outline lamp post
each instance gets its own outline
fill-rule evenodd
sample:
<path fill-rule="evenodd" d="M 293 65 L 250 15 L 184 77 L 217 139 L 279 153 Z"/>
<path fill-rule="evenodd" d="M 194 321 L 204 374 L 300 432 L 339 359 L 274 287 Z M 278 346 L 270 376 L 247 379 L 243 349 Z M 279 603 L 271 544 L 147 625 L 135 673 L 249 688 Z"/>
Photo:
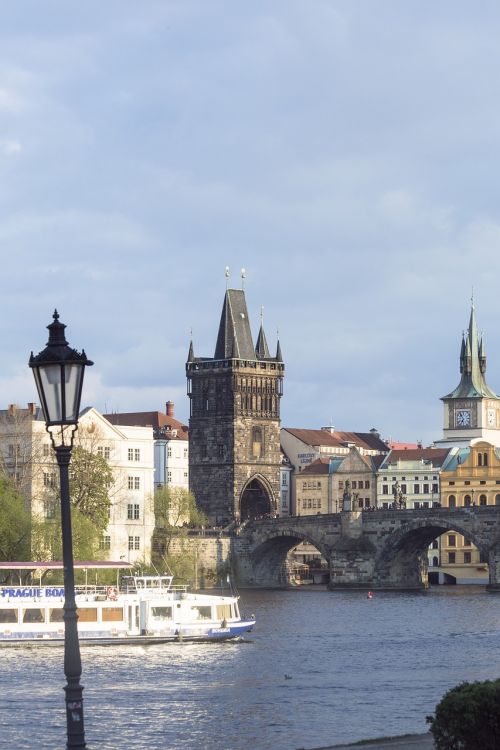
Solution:
<path fill-rule="evenodd" d="M 84 350 L 81 354 L 68 346 L 64 333 L 65 325 L 59 322 L 59 315 L 55 309 L 52 323 L 48 326 L 49 338 L 46 348 L 36 356 L 31 353 L 29 364 L 33 371 L 46 425 L 56 455 L 60 476 L 61 521 L 64 579 L 64 670 L 67 682 L 65 689 L 67 728 L 67 748 L 85 748 L 84 724 L 82 694 L 83 688 L 80 684 L 81 662 L 77 623 L 78 619 L 75 596 L 69 481 L 69 467 L 74 437 L 77 427 L 85 367 L 93 364 L 86 356 Z"/>

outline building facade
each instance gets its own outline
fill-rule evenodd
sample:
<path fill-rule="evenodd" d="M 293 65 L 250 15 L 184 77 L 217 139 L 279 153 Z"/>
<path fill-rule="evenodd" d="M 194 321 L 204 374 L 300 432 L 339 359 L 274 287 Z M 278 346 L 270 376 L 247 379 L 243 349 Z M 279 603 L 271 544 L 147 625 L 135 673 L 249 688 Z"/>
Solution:
<path fill-rule="evenodd" d="M 188 490 L 189 486 L 189 450 L 188 427 L 174 417 L 174 405 L 173 401 L 166 401 L 166 413 L 158 411 L 114 413 L 104 415 L 109 422 L 117 426 L 126 425 L 149 427 L 153 429 L 154 445 L 154 488 L 170 485 Z"/>
<path fill-rule="evenodd" d="M 337 431 L 332 428 L 324 428 L 317 430 L 294 428 L 282 428 L 280 437 L 283 450 L 287 455 L 293 467 L 292 480 L 292 514 L 299 514 L 299 505 L 298 490 L 301 473 L 311 464 L 320 459 L 347 458 L 354 447 L 360 456 L 375 456 L 386 455 L 389 451 L 389 446 L 381 439 L 377 430 L 373 429 L 366 433 Z M 339 508 L 338 501 L 332 496 L 328 505 L 329 509 L 323 512 L 336 512 Z M 370 494 L 362 493 L 363 500 L 368 499 L 373 502 L 375 495 L 375 489 L 370 484 Z M 356 492 L 360 491 L 356 485 Z"/>
<path fill-rule="evenodd" d="M 279 341 L 275 357 L 270 355 L 262 323 L 255 345 L 253 344 L 244 290 L 226 290 L 215 351 L 213 358 L 196 357 L 191 342 L 186 369 L 190 407 L 189 433 L 190 439 L 189 464 L 189 483 L 199 506 L 216 525 L 279 513 L 281 456 L 279 435 L 280 425 L 280 404 L 284 374 L 284 368 Z"/>
<path fill-rule="evenodd" d="M 93 407 L 81 411 L 74 444 L 105 458 L 112 472 L 114 480 L 108 490 L 110 503 L 109 522 L 100 544 L 103 559 L 150 562 L 151 554 L 151 539 L 154 527 L 153 488 L 153 429 L 144 427 L 114 426 Z M 0 410 L 0 450 L 4 470 L 25 498 L 26 505 L 33 517 L 56 523 L 58 498 L 58 469 L 41 409 L 34 404 L 29 404 L 26 410 L 11 404 L 6 410 Z"/>

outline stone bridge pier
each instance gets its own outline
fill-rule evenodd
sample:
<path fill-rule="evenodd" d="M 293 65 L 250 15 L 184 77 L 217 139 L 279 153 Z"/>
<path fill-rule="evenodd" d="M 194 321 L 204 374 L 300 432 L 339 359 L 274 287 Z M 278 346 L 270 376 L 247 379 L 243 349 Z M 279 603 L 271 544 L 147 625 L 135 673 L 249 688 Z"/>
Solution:
<path fill-rule="evenodd" d="M 500 506 L 481 506 L 472 508 L 455 509 L 441 508 L 393 511 L 343 512 L 339 514 L 270 519 L 250 522 L 234 541 L 232 558 L 238 582 L 242 586 L 283 588 L 290 584 L 287 554 L 302 541 L 311 542 L 329 563 L 329 588 L 333 590 L 351 589 L 396 590 L 422 590 L 427 584 L 427 550 L 432 541 L 447 531 L 455 531 L 470 539 L 489 563 L 490 576 L 489 590 L 500 591 Z"/>

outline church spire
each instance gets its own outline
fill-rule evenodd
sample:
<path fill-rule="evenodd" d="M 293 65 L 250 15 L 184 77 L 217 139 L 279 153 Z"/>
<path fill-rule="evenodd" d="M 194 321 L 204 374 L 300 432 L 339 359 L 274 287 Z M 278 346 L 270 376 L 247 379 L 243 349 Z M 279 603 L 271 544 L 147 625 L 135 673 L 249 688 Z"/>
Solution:
<path fill-rule="evenodd" d="M 460 366 L 461 380 L 456 389 L 443 398 L 479 398 L 484 397 L 499 398 L 488 386 L 485 379 L 486 361 L 482 339 L 479 335 L 476 320 L 474 302 L 472 297 L 468 331 L 463 335 L 460 356 Z"/>

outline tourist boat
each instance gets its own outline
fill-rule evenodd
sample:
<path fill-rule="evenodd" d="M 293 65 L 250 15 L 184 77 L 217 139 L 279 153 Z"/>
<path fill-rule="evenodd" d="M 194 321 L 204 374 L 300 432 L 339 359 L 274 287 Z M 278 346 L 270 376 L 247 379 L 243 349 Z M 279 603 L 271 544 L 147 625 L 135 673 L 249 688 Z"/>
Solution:
<path fill-rule="evenodd" d="M 252 616 L 245 618 L 240 615 L 237 593 L 233 592 L 229 595 L 201 594 L 187 591 L 187 587 L 173 585 L 173 577 L 165 575 L 126 575 L 115 586 L 89 585 L 74 586 L 77 607 L 79 641 L 83 645 L 138 644 L 190 641 L 217 641 L 235 639 L 252 630 L 256 619 Z M 60 586 L 39 586 L 31 584 L 15 586 L 0 586 L 0 646 L 27 644 L 55 645 L 64 643 L 64 588 Z M 89 569 L 96 567 L 96 563 L 88 563 Z M 53 569 L 58 564 L 44 565 Z"/>

